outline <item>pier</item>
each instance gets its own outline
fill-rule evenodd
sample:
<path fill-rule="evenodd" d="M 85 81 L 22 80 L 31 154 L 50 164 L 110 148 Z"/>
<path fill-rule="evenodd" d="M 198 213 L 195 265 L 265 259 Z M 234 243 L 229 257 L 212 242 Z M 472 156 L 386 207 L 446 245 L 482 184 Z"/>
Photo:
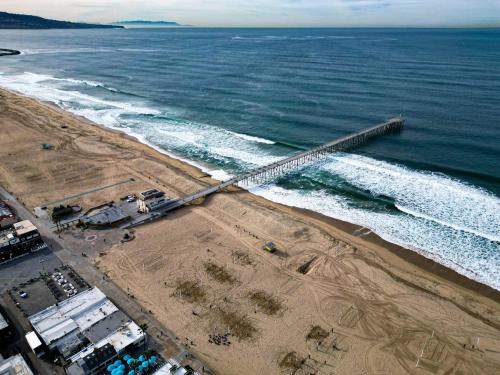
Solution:
<path fill-rule="evenodd" d="M 291 156 L 265 166 L 259 167 L 247 172 L 179 199 L 168 201 L 164 205 L 160 206 L 153 212 L 146 214 L 130 223 L 128 227 L 139 225 L 156 219 L 165 215 L 172 210 L 213 194 L 233 185 L 253 183 L 262 183 L 314 162 L 334 152 L 350 150 L 359 146 L 376 137 L 392 133 L 400 132 L 404 125 L 404 119 L 398 117 L 366 129 L 345 136 L 328 143 L 300 153 Z"/>

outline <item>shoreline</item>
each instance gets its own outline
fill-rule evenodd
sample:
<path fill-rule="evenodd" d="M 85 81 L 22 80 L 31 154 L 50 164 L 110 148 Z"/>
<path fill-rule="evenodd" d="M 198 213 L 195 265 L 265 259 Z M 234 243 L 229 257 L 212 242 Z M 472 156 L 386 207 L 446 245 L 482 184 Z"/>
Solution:
<path fill-rule="evenodd" d="M 421 270 L 432 274 L 442 279 L 444 279 L 456 285 L 477 293 L 500 304 L 500 291 L 487 285 L 461 274 L 453 269 L 446 266 L 415 251 L 385 240 L 376 233 L 370 230 L 370 233 L 360 238 L 361 241 L 366 241 L 371 243 L 383 250 L 378 253 L 384 258 L 389 258 L 396 257 L 404 262 L 417 267 Z M 332 225 L 342 231 L 347 235 L 353 237 L 352 232 L 362 229 L 367 227 L 330 217 L 310 210 L 292 207 L 292 210 L 302 212 L 314 219 L 325 223 L 328 225 Z M 384 250 L 390 254 L 383 254 Z"/>
<path fill-rule="evenodd" d="M 190 351 L 217 374 L 283 373 L 283 359 L 295 352 L 298 359 L 311 358 L 304 370 L 316 371 L 319 364 L 331 366 L 340 374 L 365 373 L 410 373 L 426 341 L 446 349 L 446 360 L 438 363 L 441 372 L 452 372 L 459 362 L 463 373 L 492 373 L 500 369 L 499 310 L 497 293 L 463 278 L 412 251 L 397 247 L 357 226 L 307 210 L 279 204 L 240 188 L 230 188 L 197 203 L 172 212 L 167 218 L 134 228 L 134 241 L 121 243 L 121 229 L 83 233 L 70 229 L 61 233 L 68 255 L 109 276 L 112 283 L 133 297 L 144 311 L 177 338 L 179 343 L 189 344 Z M 121 131 L 105 127 L 67 112 L 55 105 L 0 89 L 0 126 L 4 135 L 0 140 L 0 181 L 21 205 L 31 210 L 42 202 L 53 201 L 133 177 L 134 182 L 75 199 L 73 203 L 91 207 L 151 188 L 158 188 L 174 199 L 217 182 L 198 168 L 168 156 Z M 333 342 L 338 349 L 324 351 L 309 337 L 314 327 L 328 335 L 327 347 Z M 231 346 L 222 348 L 210 342 L 210 335 L 225 333 L 227 328 L 233 334 Z M 259 249 L 272 240 L 279 250 L 273 255 Z M 88 234 L 95 234 L 95 242 L 83 241 Z M 54 146 L 50 151 L 41 147 L 45 142 Z M 481 348 L 472 348 L 481 339 Z M 266 309 L 272 300 L 273 310 Z"/>
<path fill-rule="evenodd" d="M 349 237 L 351 241 L 359 243 L 367 242 L 374 245 L 380 250 L 376 252 L 391 264 L 397 259 L 404 264 L 398 266 L 414 266 L 423 272 L 429 273 L 440 278 L 448 281 L 460 287 L 479 294 L 495 302 L 500 303 L 500 291 L 486 284 L 468 277 L 449 267 L 416 251 L 386 240 L 370 229 L 362 225 L 331 217 L 312 210 L 286 205 L 272 201 L 239 187 L 239 192 L 248 194 L 254 199 L 269 205 L 278 206 L 282 210 L 288 210 L 332 227 Z M 221 182 L 209 174 L 209 170 L 204 170 L 202 166 L 194 161 L 190 161 L 160 148 L 143 141 L 136 136 L 112 127 L 97 123 L 83 116 L 75 114 L 60 107 L 56 103 L 40 100 L 19 92 L 0 87 L 0 89 L 16 95 L 28 98 L 49 106 L 61 114 L 79 119 L 89 125 L 114 134 L 138 144 L 174 162 L 175 167 L 200 183 L 207 185 L 212 185 Z M 364 228 L 371 232 L 361 237 L 353 235 L 352 233 Z M 206 179 L 210 180 L 208 184 Z"/>

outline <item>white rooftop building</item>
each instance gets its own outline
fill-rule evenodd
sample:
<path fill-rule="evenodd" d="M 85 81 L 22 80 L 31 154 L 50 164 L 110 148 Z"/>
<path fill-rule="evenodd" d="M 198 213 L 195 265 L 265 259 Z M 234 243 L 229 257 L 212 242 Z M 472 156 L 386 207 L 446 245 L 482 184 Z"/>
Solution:
<path fill-rule="evenodd" d="M 42 356 L 45 352 L 43 346 L 43 345 L 36 333 L 32 331 L 29 331 L 25 336 L 27 342 L 31 349 L 38 357 Z"/>
<path fill-rule="evenodd" d="M 17 354 L 17 355 L 4 359 L 0 356 L 0 375 L 33 375 L 32 371 L 27 364 L 21 354 Z"/>
<path fill-rule="evenodd" d="M 21 237 L 20 236 L 28 234 L 32 232 L 34 233 L 38 231 L 36 227 L 34 226 L 30 220 L 25 220 L 13 224 L 13 226 L 17 236 Z"/>
<path fill-rule="evenodd" d="M 139 193 L 138 197 L 137 204 L 139 211 L 144 212 L 148 212 L 152 211 L 165 204 L 168 200 L 164 192 L 157 189 L 150 189 Z"/>
<path fill-rule="evenodd" d="M 70 298 L 48 308 L 30 317 L 29 320 L 35 330 L 48 347 L 57 340 L 76 330 L 83 331 L 119 309 L 96 287 L 84 291 Z"/>
<path fill-rule="evenodd" d="M 144 334 L 141 328 L 134 322 L 130 321 L 106 337 L 92 345 L 77 353 L 70 358 L 70 362 L 74 362 L 92 353 L 97 348 L 101 348 L 108 344 L 112 345 L 116 349 L 117 354 L 121 354 L 124 350 L 132 345 L 137 343 L 144 338 Z"/>
<path fill-rule="evenodd" d="M 178 362 L 173 359 L 169 359 L 162 367 L 155 371 L 152 375 L 184 375 L 188 373 L 189 372 L 185 367 L 181 366 Z M 191 374 L 196 375 L 200 375 L 196 372 L 191 372 Z"/>
<path fill-rule="evenodd" d="M 28 318 L 34 330 L 49 350 L 57 350 L 66 360 L 79 352 L 84 352 L 87 348 L 100 347 L 110 342 L 120 354 L 128 345 L 144 343 L 145 337 L 144 332 L 109 300 L 98 288 L 94 287 L 37 313 Z"/>

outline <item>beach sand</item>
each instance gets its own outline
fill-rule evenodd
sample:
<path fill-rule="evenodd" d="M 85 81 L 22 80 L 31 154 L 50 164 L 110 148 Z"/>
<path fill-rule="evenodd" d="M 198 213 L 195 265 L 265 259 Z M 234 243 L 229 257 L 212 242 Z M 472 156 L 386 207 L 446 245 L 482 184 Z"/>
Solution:
<path fill-rule="evenodd" d="M 128 291 L 217 374 L 401 374 L 405 373 L 456 374 L 495 374 L 500 372 L 500 292 L 461 276 L 413 252 L 388 243 L 373 234 L 362 236 L 359 227 L 303 210 L 282 206 L 235 188 L 172 213 L 167 218 L 135 229 L 135 240 L 114 245 L 103 255 L 93 260 L 124 290 Z M 197 169 L 160 153 L 126 135 L 103 128 L 44 103 L 0 89 L 0 183 L 30 210 L 47 202 L 133 177 L 135 181 L 74 200 L 85 208 L 151 187 L 160 188 L 174 198 L 216 182 Z M 259 249 L 267 240 L 277 244 L 278 252 L 272 255 Z M 42 150 L 41 143 L 53 144 L 53 150 Z"/>

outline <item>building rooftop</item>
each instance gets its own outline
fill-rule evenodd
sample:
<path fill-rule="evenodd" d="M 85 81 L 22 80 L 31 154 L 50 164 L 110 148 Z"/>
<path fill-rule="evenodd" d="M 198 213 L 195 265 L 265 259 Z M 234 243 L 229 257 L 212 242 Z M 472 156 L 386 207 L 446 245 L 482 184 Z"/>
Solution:
<path fill-rule="evenodd" d="M 42 344 L 35 332 L 31 331 L 26 334 L 25 337 L 28 343 L 28 344 L 33 351 L 37 348 L 41 346 Z"/>
<path fill-rule="evenodd" d="M 139 326 L 133 321 L 130 321 L 124 325 L 116 331 L 102 341 L 103 342 L 108 342 L 119 352 L 126 348 L 131 344 L 143 338 L 145 334 Z"/>
<path fill-rule="evenodd" d="M 139 199 L 144 201 L 149 199 L 161 197 L 165 195 L 165 193 L 157 189 L 150 189 L 139 193 L 138 197 Z"/>
<path fill-rule="evenodd" d="M 16 239 L 15 233 L 13 232 L 12 228 L 8 229 L 7 229 L 0 232 L 0 244 L 4 243 L 6 244 L 10 243 L 19 242 L 19 239 Z"/>
<path fill-rule="evenodd" d="M 30 220 L 26 220 L 13 224 L 14 229 L 17 236 L 20 236 L 24 234 L 29 233 L 33 231 L 37 231 L 37 228 L 32 224 Z"/>
<path fill-rule="evenodd" d="M 84 216 L 80 219 L 87 224 L 96 225 L 113 225 L 127 220 L 131 217 L 119 207 L 112 206 L 110 207 L 104 207 L 98 210 L 93 211 Z"/>
<path fill-rule="evenodd" d="M 114 347 L 110 344 L 106 344 L 97 351 L 93 350 L 91 353 L 84 356 L 80 358 L 70 366 L 66 369 L 66 373 L 70 375 L 78 375 L 82 374 L 89 373 L 96 368 L 107 361 L 115 357 L 117 353 Z"/>
<path fill-rule="evenodd" d="M 0 375 L 33 375 L 33 373 L 25 361 L 21 354 L 17 354 L 17 355 L 4 359 L 0 356 Z"/>
<path fill-rule="evenodd" d="M 79 360 L 88 356 L 95 351 L 95 348 L 102 348 L 109 344 L 113 346 L 118 353 L 130 345 L 139 341 L 145 335 L 141 328 L 134 322 L 129 320 L 103 338 L 99 341 L 94 343 L 81 351 L 73 355 L 70 359 L 71 362 L 76 362 Z"/>
<path fill-rule="evenodd" d="M 172 359 L 170 359 L 161 367 L 152 374 L 153 375 L 184 375 L 188 373 L 189 371 L 185 368 L 181 366 L 178 362 Z M 191 374 L 196 375 L 200 375 L 196 372 L 191 372 Z M 171 370 L 175 368 L 174 372 Z"/>
<path fill-rule="evenodd" d="M 120 352 L 132 344 L 141 340 L 145 335 L 140 327 L 115 306 L 98 288 L 96 287 L 84 291 L 57 304 L 51 306 L 28 318 L 37 334 L 51 350 L 57 349 L 64 358 L 75 362 L 93 353 L 96 348 L 101 348 L 109 344 L 113 346 L 116 351 Z"/>
<path fill-rule="evenodd" d="M 2 314 L 0 312 L 0 330 L 2 330 L 8 327 L 8 323 Z"/>
<path fill-rule="evenodd" d="M 48 345 L 76 330 L 83 331 L 115 312 L 119 309 L 96 287 L 84 291 L 68 299 L 47 308 L 38 313 L 33 315 L 28 318 L 35 330 L 46 344 Z"/>
<path fill-rule="evenodd" d="M 98 342 L 109 335 L 110 333 L 115 331 L 118 329 L 130 320 L 126 315 L 126 314 L 119 310 L 118 310 L 112 314 L 105 317 L 92 326 L 86 329 L 83 333 L 89 340 L 90 342 L 94 343 Z"/>

